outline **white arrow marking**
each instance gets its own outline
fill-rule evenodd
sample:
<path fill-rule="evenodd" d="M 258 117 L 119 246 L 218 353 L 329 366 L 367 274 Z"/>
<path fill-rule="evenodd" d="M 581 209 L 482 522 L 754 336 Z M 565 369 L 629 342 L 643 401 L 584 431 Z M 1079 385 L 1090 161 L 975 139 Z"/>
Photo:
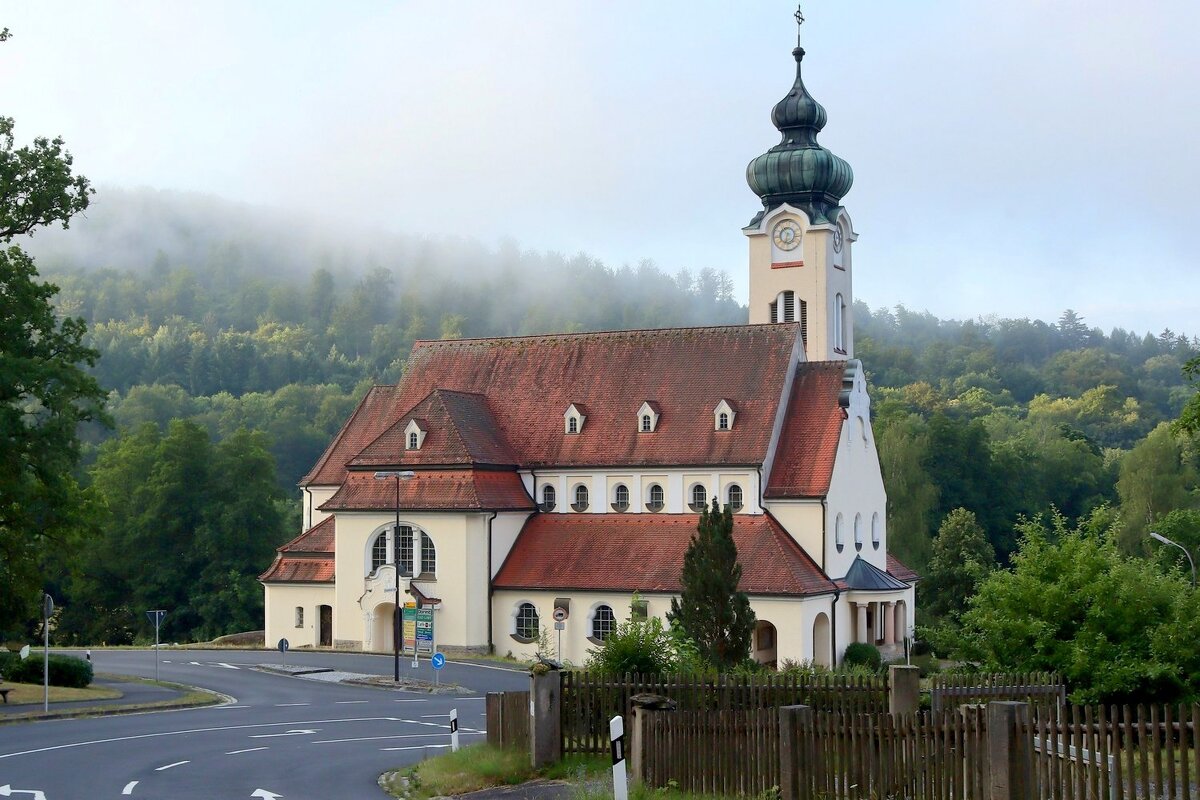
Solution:
<path fill-rule="evenodd" d="M 273 734 L 264 734 L 252 735 L 248 738 L 273 738 L 300 735 L 309 735 L 317 733 L 317 729 L 294 729 L 285 732 Z"/>
<path fill-rule="evenodd" d="M 187 760 L 182 760 L 184 761 L 174 762 L 155 769 L 155 771 L 163 771 L 177 766 L 184 765 L 191 762 Z"/>
<path fill-rule="evenodd" d="M 32 795 L 31 800 L 46 800 L 44 793 L 39 790 L 32 790 L 12 789 L 11 785 L 0 786 L 0 796 L 10 796 L 13 794 L 28 794 Z"/>
<path fill-rule="evenodd" d="M 217 666 L 228 669 L 235 670 L 239 670 L 240 668 L 225 662 L 217 662 Z"/>
<path fill-rule="evenodd" d="M 279 800 L 282 796 L 261 788 L 251 794 L 251 797 L 263 798 L 261 800 Z"/>
<path fill-rule="evenodd" d="M 135 780 L 130 782 L 126 785 L 122 791 L 122 795 L 132 795 L 133 789 L 139 782 Z"/>

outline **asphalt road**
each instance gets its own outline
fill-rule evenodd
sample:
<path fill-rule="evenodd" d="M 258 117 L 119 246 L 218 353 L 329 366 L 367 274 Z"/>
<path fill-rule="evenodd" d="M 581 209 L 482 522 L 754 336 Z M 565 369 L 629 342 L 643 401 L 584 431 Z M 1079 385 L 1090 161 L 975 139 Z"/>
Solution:
<path fill-rule="evenodd" d="M 483 738 L 485 691 L 528 689 L 527 674 L 488 665 L 448 663 L 440 678 L 472 689 L 469 695 L 441 695 L 342 685 L 268 674 L 251 669 L 253 665 L 283 661 L 275 652 L 164 650 L 159 665 L 160 678 L 215 690 L 235 698 L 234 702 L 205 708 L 82 719 L 0 725 L 0 795 L 26 800 L 92 800 L 124 797 L 163 800 L 250 798 L 293 800 L 380 800 L 386 796 L 375 782 L 383 771 L 414 762 L 450 744 L 448 713 L 457 708 L 463 744 Z M 290 652 L 286 663 L 328 667 L 342 671 L 392 675 L 392 658 L 362 654 Z M 92 651 L 96 671 L 153 677 L 155 668 L 153 651 Z M 433 676 L 427 660 L 415 671 L 405 660 L 401 673 L 428 680 Z"/>

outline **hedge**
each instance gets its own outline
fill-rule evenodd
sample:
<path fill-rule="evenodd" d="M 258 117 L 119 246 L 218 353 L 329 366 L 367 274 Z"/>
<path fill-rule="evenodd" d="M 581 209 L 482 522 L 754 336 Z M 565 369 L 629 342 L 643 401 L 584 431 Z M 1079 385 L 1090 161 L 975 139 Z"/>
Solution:
<path fill-rule="evenodd" d="M 85 688 L 93 681 L 93 664 L 80 658 L 57 654 L 49 656 L 49 681 L 50 685 L 77 688 Z M 6 681 L 21 683 L 41 684 L 43 680 L 43 660 L 41 654 L 33 653 L 22 661 L 17 653 L 0 651 L 0 673 Z"/>

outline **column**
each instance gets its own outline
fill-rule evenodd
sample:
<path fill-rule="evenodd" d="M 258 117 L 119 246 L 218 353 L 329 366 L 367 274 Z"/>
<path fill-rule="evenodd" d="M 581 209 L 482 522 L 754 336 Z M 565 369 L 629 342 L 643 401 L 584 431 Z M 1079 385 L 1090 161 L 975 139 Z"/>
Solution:
<path fill-rule="evenodd" d="M 895 602 L 891 601 L 884 604 L 884 643 L 886 647 L 895 644 Z"/>
<path fill-rule="evenodd" d="M 869 642 L 869 634 L 867 624 L 867 604 L 862 603 L 855 604 L 857 615 L 856 637 L 855 641 L 864 643 Z"/>

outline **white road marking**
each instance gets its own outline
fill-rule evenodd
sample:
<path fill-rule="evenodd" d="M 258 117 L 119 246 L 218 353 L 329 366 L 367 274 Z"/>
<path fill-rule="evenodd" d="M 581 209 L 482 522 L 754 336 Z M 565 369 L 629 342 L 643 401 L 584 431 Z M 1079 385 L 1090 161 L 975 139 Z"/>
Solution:
<path fill-rule="evenodd" d="M 93 745 L 180 735 L 232 730 L 278 727 L 283 725 L 306 724 L 324 724 L 385 721 L 396 722 L 406 721 L 393 717 L 370 717 L 366 718 L 350 718 L 234 725 L 160 732 L 134 735 L 69 743 L 1 754 L 0 760 L 20 756 Z"/>
<path fill-rule="evenodd" d="M 248 748 L 231 751 L 224 753 L 227 755 L 231 755 L 264 750 L 270 749 L 266 746 L 261 746 L 259 747 Z"/>
<path fill-rule="evenodd" d="M 401 747 L 391 747 L 379 748 L 383 751 L 407 751 L 412 750 L 441 749 L 449 747 L 451 746 L 448 744 L 438 744 L 436 745 L 415 746 Z"/>
<path fill-rule="evenodd" d="M 9 785 L 0 786 L 0 795 L 8 797 L 14 794 L 27 794 L 31 795 L 31 800 L 46 800 L 46 796 L 41 790 L 31 789 L 14 789 Z"/>
<path fill-rule="evenodd" d="M 131 795 L 135 786 L 139 783 L 135 780 L 130 782 L 122 789 L 122 795 Z"/>
<path fill-rule="evenodd" d="M 263 800 L 281 800 L 282 796 L 261 788 L 260 788 L 251 793 L 251 797 L 256 798 L 260 798 Z"/>
<path fill-rule="evenodd" d="M 235 670 L 239 670 L 240 667 L 232 665 L 228 663 L 224 662 L 216 662 L 216 666 L 228 669 Z"/>
<path fill-rule="evenodd" d="M 293 736 L 300 735 L 309 735 L 317 733 L 319 729 L 294 729 L 285 732 L 272 734 L 264 734 L 252 735 L 248 738 L 272 738 Z"/>
<path fill-rule="evenodd" d="M 251 706 L 243 705 L 220 705 L 218 706 L 212 706 L 209 708 L 222 710 L 229 709 L 239 709 L 248 708 Z"/>
<path fill-rule="evenodd" d="M 425 734 L 407 734 L 361 737 L 345 738 L 326 740 L 315 740 L 309 743 L 315 744 L 368 741 L 398 739 L 439 737 L 447 735 L 443 733 L 427 733 Z M 465 729 L 460 729 L 460 733 L 467 735 L 483 735 L 487 732 L 473 729 Z"/>
<path fill-rule="evenodd" d="M 162 766 L 154 769 L 157 771 L 163 771 L 177 766 L 184 765 L 191 762 L 188 760 L 184 760 Z"/>
<path fill-rule="evenodd" d="M 364 704 L 370 702 L 367 700 L 357 700 L 353 701 L 335 701 L 335 704 Z"/>
<path fill-rule="evenodd" d="M 397 699 L 392 702 L 401 703 L 424 703 L 429 702 L 429 700 L 423 699 Z"/>
<path fill-rule="evenodd" d="M 275 704 L 275 707 L 290 707 L 307 706 L 311 703 L 284 703 L 282 704 Z"/>

